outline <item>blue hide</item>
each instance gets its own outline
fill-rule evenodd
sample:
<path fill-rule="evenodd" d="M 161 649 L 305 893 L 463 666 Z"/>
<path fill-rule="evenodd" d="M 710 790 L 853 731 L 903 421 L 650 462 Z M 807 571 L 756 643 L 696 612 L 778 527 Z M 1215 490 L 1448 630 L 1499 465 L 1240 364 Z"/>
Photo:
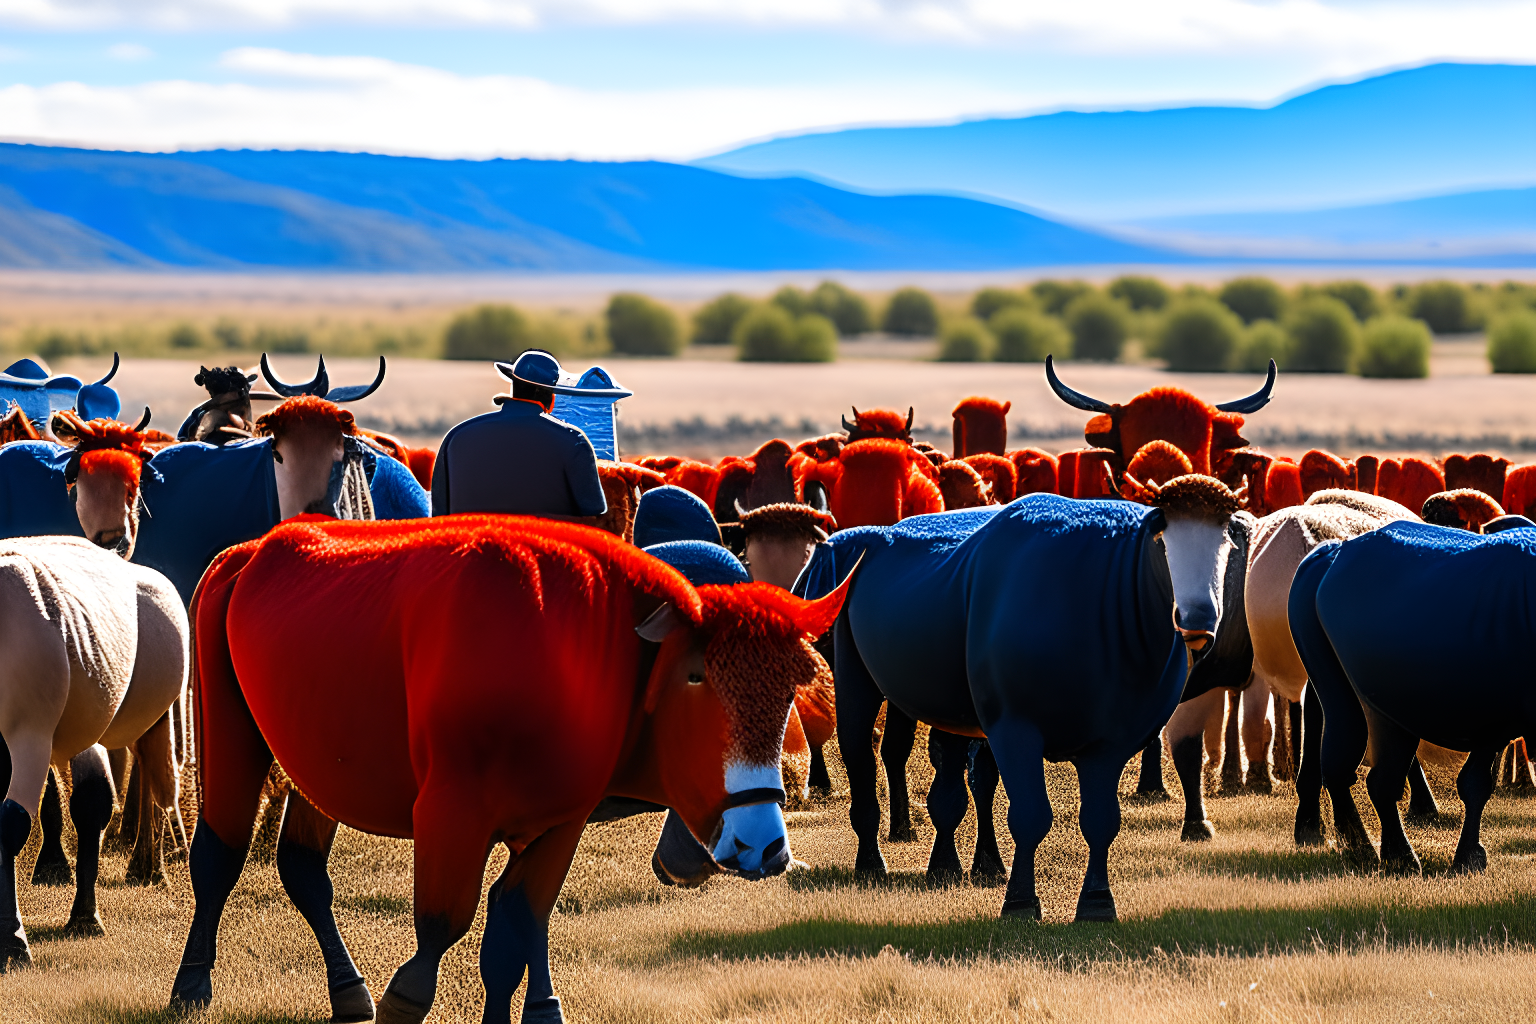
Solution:
<path fill-rule="evenodd" d="M 221 550 L 260 536 L 278 522 L 279 508 L 270 439 L 257 439 L 218 447 L 200 442 L 179 443 L 162 450 L 151 459 L 162 479 L 155 481 L 146 474 L 141 491 L 144 506 L 133 561 L 159 570 L 171 580 L 184 600 L 189 603 L 203 572 Z"/>
<path fill-rule="evenodd" d="M 365 465 L 368 474 L 370 494 L 374 503 L 375 515 L 377 519 L 398 519 L 427 518 L 431 516 L 430 496 L 406 466 L 390 456 L 378 453 L 364 445 Z M 369 454 L 373 456 L 371 466 L 368 459 Z"/>
<path fill-rule="evenodd" d="M 1536 649 L 1536 529 L 1514 529 L 1488 536 L 1420 523 L 1398 522 L 1314 553 L 1309 574 L 1332 562 L 1315 587 L 1315 614 L 1354 691 L 1365 704 L 1418 737 L 1457 751 L 1497 744 L 1536 730 L 1536 689 L 1531 682 L 1531 652 Z M 1298 636 L 1298 647 L 1309 670 L 1323 655 Z M 1293 590 L 1293 602 L 1308 596 Z"/>
<path fill-rule="evenodd" d="M 83 536 L 65 481 L 65 467 L 73 453 L 71 449 L 55 443 L 40 441 L 24 441 L 0 446 L 0 538 L 52 535 Z"/>
<path fill-rule="evenodd" d="M 1171 623 L 1172 601 L 1166 575 L 1147 571 L 1161 513 L 1123 501 L 1081 501 L 1034 493 L 1007 505 L 915 517 L 891 527 L 843 530 L 815 551 L 795 590 L 812 599 L 829 592 L 864 555 L 846 603 L 846 617 L 858 654 L 882 692 L 918 721 L 986 731 L 1006 717 L 1029 719 L 1043 732 L 1046 757 L 1061 761 L 1091 747 L 1125 746 L 1127 758 L 1165 723 L 1182 694 L 1185 656 Z"/>

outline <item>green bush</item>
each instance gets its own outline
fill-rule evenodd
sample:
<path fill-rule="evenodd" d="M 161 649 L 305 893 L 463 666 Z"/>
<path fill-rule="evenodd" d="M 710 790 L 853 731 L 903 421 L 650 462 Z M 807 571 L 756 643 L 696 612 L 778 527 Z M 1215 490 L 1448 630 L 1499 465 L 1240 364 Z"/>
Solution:
<path fill-rule="evenodd" d="M 1510 313 L 1494 321 L 1489 330 L 1487 354 L 1494 373 L 1536 373 L 1536 314 L 1527 310 Z"/>
<path fill-rule="evenodd" d="M 1030 295 L 1020 290 L 989 287 L 980 290 L 973 296 L 970 307 L 971 314 L 980 320 L 989 321 L 1001 311 L 1020 307 L 1027 308 L 1033 305 Z"/>
<path fill-rule="evenodd" d="M 1382 314 L 1382 306 L 1378 294 L 1368 285 L 1359 281 L 1339 281 L 1325 284 L 1317 288 L 1318 292 L 1338 299 L 1346 304 L 1359 322 L 1363 323 Z"/>
<path fill-rule="evenodd" d="M 1409 293 L 1408 310 L 1411 316 L 1424 321 L 1435 334 L 1461 333 L 1473 329 L 1467 289 L 1453 281 L 1436 281 L 1422 284 L 1416 287 Z"/>
<path fill-rule="evenodd" d="M 1224 371 L 1233 365 L 1243 338 L 1243 325 L 1236 315 L 1220 303 L 1206 299 L 1181 299 L 1170 308 L 1164 318 L 1157 345 L 1159 354 L 1166 359 L 1170 370 L 1189 371 Z"/>
<path fill-rule="evenodd" d="M 1247 372 L 1266 372 L 1271 359 L 1279 366 L 1288 366 L 1288 334 L 1276 321 L 1265 319 L 1256 321 L 1247 327 L 1235 363 L 1235 369 Z"/>
<path fill-rule="evenodd" d="M 1246 325 L 1261 319 L 1280 320 L 1285 309 L 1285 296 L 1279 286 L 1269 279 L 1257 277 L 1244 277 L 1227 282 L 1219 292 L 1219 300 L 1240 317 Z"/>
<path fill-rule="evenodd" d="M 827 317 L 816 313 L 810 313 L 798 319 L 795 324 L 795 360 L 803 362 L 830 362 L 836 360 L 838 331 L 833 321 Z"/>
<path fill-rule="evenodd" d="M 1109 285 L 1107 291 L 1110 296 L 1120 300 L 1134 311 L 1149 310 L 1161 310 L 1169 303 L 1170 295 L 1168 288 L 1155 278 L 1128 275 L 1118 278 Z"/>
<path fill-rule="evenodd" d="M 171 348 L 182 350 L 193 350 L 202 348 L 205 343 L 205 337 L 200 329 L 193 324 L 183 323 L 175 326 L 168 334 L 167 341 Z"/>
<path fill-rule="evenodd" d="M 444 358 L 454 360 L 484 360 L 511 359 L 533 345 L 530 327 L 525 317 L 514 306 L 485 304 L 459 314 L 452 320 L 447 330 L 444 348 Z M 215 330 L 227 347 L 238 347 L 243 338 L 238 325 L 222 323 Z"/>
<path fill-rule="evenodd" d="M 995 315 L 988 325 L 996 341 L 995 360 L 1009 362 L 1043 362 L 1048 354 L 1064 360 L 1072 356 L 1072 336 L 1059 318 L 1048 316 L 1029 308 L 1007 308 Z"/>
<path fill-rule="evenodd" d="M 827 362 L 836 359 L 837 332 L 833 322 L 817 313 L 798 318 L 793 317 L 778 303 L 770 302 L 755 307 L 739 322 L 733 336 L 740 360 L 770 362 Z"/>
<path fill-rule="evenodd" d="M 781 307 L 793 317 L 802 316 L 811 311 L 811 298 L 800 288 L 790 285 L 785 285 L 775 292 L 770 301 Z"/>
<path fill-rule="evenodd" d="M 682 337 L 677 318 L 670 309 L 645 296 L 633 293 L 619 293 L 611 298 L 606 311 L 607 333 L 614 351 L 622 354 L 667 356 L 676 355 L 682 346 Z"/>
<path fill-rule="evenodd" d="M 1098 293 L 1088 292 L 1074 299 L 1064 310 L 1064 319 L 1073 336 L 1073 348 L 1076 359 L 1100 361 L 1114 361 L 1119 359 L 1129 332 L 1129 316 L 1122 303 Z"/>
<path fill-rule="evenodd" d="M 810 309 L 829 319 L 835 325 L 838 335 L 850 337 L 874 330 L 874 321 L 869 304 L 863 297 L 832 281 L 822 281 L 810 296 Z"/>
<path fill-rule="evenodd" d="M 1285 367 L 1289 371 L 1343 373 L 1350 369 L 1358 343 L 1359 325 L 1347 306 L 1339 300 L 1328 296 L 1313 295 L 1294 304 L 1284 323 L 1289 336 L 1288 357 Z"/>
<path fill-rule="evenodd" d="M 703 345 L 720 345 L 729 344 L 735 327 L 751 308 L 751 303 L 737 293 L 724 293 L 696 311 L 693 317 L 693 343 Z"/>
<path fill-rule="evenodd" d="M 882 327 L 888 334 L 908 336 L 933 336 L 938 330 L 938 311 L 933 299 L 926 291 L 913 287 L 899 289 L 891 298 L 883 316 Z"/>
<path fill-rule="evenodd" d="M 990 360 L 995 346 L 995 340 L 984 323 L 974 317 L 965 317 L 948 324 L 942 334 L 938 360 L 949 362 L 973 362 Z"/>
<path fill-rule="evenodd" d="M 304 353 L 312 351 L 311 335 L 305 327 L 292 325 L 270 326 L 261 326 L 256 332 L 253 343 L 255 348 L 261 351 L 277 353 Z"/>
<path fill-rule="evenodd" d="M 239 323 L 227 318 L 221 318 L 212 329 L 213 336 L 228 350 L 240 350 L 245 348 L 245 337 L 243 328 Z"/>
<path fill-rule="evenodd" d="M 1053 315 L 1062 315 L 1066 307 L 1074 300 L 1093 291 L 1092 286 L 1082 281 L 1061 281 L 1046 279 L 1034 283 L 1029 290 L 1044 312 Z"/>
<path fill-rule="evenodd" d="M 1428 376 L 1431 335 L 1422 321 L 1396 316 L 1382 316 L 1371 319 L 1363 329 L 1358 371 L 1362 377 L 1388 378 L 1422 378 Z"/>

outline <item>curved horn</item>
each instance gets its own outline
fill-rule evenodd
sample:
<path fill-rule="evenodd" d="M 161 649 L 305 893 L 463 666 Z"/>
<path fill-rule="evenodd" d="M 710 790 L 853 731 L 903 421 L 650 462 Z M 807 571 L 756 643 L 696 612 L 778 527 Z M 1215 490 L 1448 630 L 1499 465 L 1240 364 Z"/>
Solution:
<path fill-rule="evenodd" d="M 260 362 L 261 372 L 275 393 L 285 398 L 306 395 L 323 398 L 327 397 L 329 390 L 328 377 L 322 354 L 319 358 L 317 374 L 310 382 L 302 385 L 290 385 L 276 377 L 269 364 L 267 354 L 263 352 Z"/>
<path fill-rule="evenodd" d="M 370 385 L 359 385 L 342 387 L 331 389 L 328 394 L 323 396 L 334 402 L 344 402 L 360 400 L 375 392 L 381 385 L 384 379 L 386 371 L 386 364 L 385 357 L 381 355 L 379 359 L 379 368 L 375 379 Z"/>
<path fill-rule="evenodd" d="M 1112 407 L 1108 404 L 1075 391 L 1065 386 L 1054 371 L 1052 355 L 1047 354 L 1045 368 L 1047 380 L 1055 394 L 1069 405 L 1082 410 L 1098 413 L 1109 413 Z"/>
<path fill-rule="evenodd" d="M 1272 358 L 1269 362 L 1267 380 L 1261 389 L 1248 397 L 1216 405 L 1218 411 L 1248 414 L 1258 411 L 1270 401 L 1277 374 L 1276 361 Z"/>
<path fill-rule="evenodd" d="M 842 427 L 846 432 L 851 433 L 856 429 L 855 425 L 848 422 L 845 416 L 841 416 L 841 421 Z"/>
<path fill-rule="evenodd" d="M 142 416 L 137 425 L 133 428 L 135 432 L 143 432 L 148 426 L 151 420 L 152 413 L 150 408 L 146 405 Z"/>
<path fill-rule="evenodd" d="M 114 352 L 114 359 L 112 367 L 106 375 L 94 383 L 97 385 L 105 385 L 111 380 L 119 369 L 120 361 L 119 353 Z"/>
<path fill-rule="evenodd" d="M 909 411 L 906 423 L 906 431 L 909 435 L 912 428 L 914 420 L 914 407 L 909 406 Z"/>

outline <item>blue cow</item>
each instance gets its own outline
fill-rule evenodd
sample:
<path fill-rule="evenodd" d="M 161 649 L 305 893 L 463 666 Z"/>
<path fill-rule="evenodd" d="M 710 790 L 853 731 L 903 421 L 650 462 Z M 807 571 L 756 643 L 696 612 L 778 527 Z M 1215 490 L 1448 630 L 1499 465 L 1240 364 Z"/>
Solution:
<path fill-rule="evenodd" d="M 1238 510 L 1239 498 L 1214 478 L 1188 475 L 1153 490 L 1156 508 L 1120 501 L 1080 501 L 1033 493 L 1004 506 L 913 517 L 891 527 L 844 530 L 816 550 L 795 588 L 809 598 L 828 592 L 847 571 L 860 564 L 833 639 L 839 740 L 852 791 L 851 820 L 860 842 L 856 870 L 883 873 L 870 732 L 882 700 L 942 732 L 988 740 L 1011 800 L 1007 824 L 1018 846 L 1002 913 L 1040 918 L 1033 855 L 1053 823 L 1041 759 L 1074 761 L 1081 781 L 1081 828 L 1091 852 L 1076 919 L 1113 921 L 1115 913 L 1107 872 L 1107 851 L 1119 828 L 1118 783 L 1125 764 L 1156 735 L 1180 700 L 1246 678 L 1252 663 L 1242 599 L 1250 516 Z M 966 810 L 957 764 L 942 760 L 929 801 L 935 827 L 953 851 L 953 834 Z M 1187 662 L 1197 666 L 1186 682 Z"/>
<path fill-rule="evenodd" d="M 1338 839 L 1351 863 L 1372 868 L 1378 859 L 1350 791 L 1368 744 L 1373 758 L 1366 789 L 1381 821 L 1380 864 L 1390 870 L 1418 874 L 1421 865 L 1403 830 L 1397 804 L 1420 739 L 1469 755 L 1456 784 L 1466 812 L 1452 867 L 1459 871 L 1481 871 L 1488 861 L 1480 839 L 1481 815 L 1492 792 L 1494 759 L 1511 739 L 1536 732 L 1536 699 L 1529 678 L 1530 653 L 1536 642 L 1536 525 L 1517 515 L 1490 524 L 1512 528 L 1488 536 L 1416 522 L 1395 522 L 1351 540 L 1324 542 L 1301 561 L 1289 594 L 1288 617 L 1297 648 L 1325 717 L 1320 753 L 1323 780 L 1332 800 Z"/>

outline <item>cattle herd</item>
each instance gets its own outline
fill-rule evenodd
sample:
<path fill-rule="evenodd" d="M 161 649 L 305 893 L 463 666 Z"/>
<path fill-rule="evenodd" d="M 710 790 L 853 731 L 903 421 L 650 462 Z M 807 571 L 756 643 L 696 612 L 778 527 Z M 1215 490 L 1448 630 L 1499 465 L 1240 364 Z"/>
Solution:
<path fill-rule="evenodd" d="M 1454 867 L 1481 870 L 1480 817 L 1498 778 L 1531 780 L 1523 737 L 1536 726 L 1526 658 L 1536 626 L 1536 473 L 1487 454 L 1400 458 L 1267 455 L 1240 435 L 1277 386 L 1274 364 L 1257 394 L 1218 405 L 1168 386 L 1113 404 L 1073 391 L 1045 364 L 1054 393 L 1088 415 L 1083 449 L 1008 449 L 1007 403 L 974 396 L 955 407 L 952 453 L 912 440 L 913 410 L 854 409 L 840 432 L 708 463 L 664 455 L 598 464 L 609 512 L 586 523 L 490 514 L 429 517 L 433 453 L 359 427 L 347 408 L 383 383 L 331 388 L 324 365 L 307 385 L 281 382 L 261 360 L 271 394 L 233 366 L 198 374 L 209 395 L 173 435 L 124 422 L 107 378 L 83 387 L 16 363 L 0 379 L 26 397 L 0 423 L 0 779 L 0 971 L 31 963 L 16 897 L 16 860 L 35 826 L 44 836 L 32 883 L 76 882 L 69 935 L 102 934 L 95 894 L 103 833 L 120 805 L 131 881 L 156 882 L 167 857 L 185 853 L 197 903 L 170 1001 L 181 1008 L 210 1002 L 219 922 L 247 859 L 266 792 L 281 882 L 321 946 L 334 1021 L 421 1022 L 432 1007 L 442 955 L 470 929 L 489 850 L 505 844 L 511 860 L 490 891 L 480 959 L 488 1020 L 506 1020 L 525 974 L 524 1020 L 561 1020 L 548 963 L 548 919 L 586 823 L 666 810 L 652 868 L 664 884 L 698 885 L 715 873 L 762 879 L 794 865 L 781 808 L 831 784 L 821 749 L 835 731 L 849 787 L 858 873 L 884 874 L 876 751 L 888 778 L 890 838 L 913 835 L 905 769 L 919 722 L 929 724 L 931 879 L 961 877 L 955 834 L 974 796 L 979 820 L 972 875 L 1008 878 L 1001 913 L 1040 919 L 1033 858 L 1052 822 L 1043 761 L 1075 764 L 1088 857 L 1076 919 L 1116 920 L 1107 853 L 1120 828 L 1120 778 L 1139 753 L 1141 795 L 1162 798 L 1165 743 L 1185 795 L 1184 841 L 1210 838 L 1202 795 L 1230 733 L 1247 755 L 1246 787 L 1268 793 L 1277 773 L 1297 783 L 1296 843 L 1325 842 L 1321 789 L 1329 790 L 1336 846 L 1353 867 L 1420 871 L 1397 805 L 1407 785 L 1410 817 L 1438 814 L 1420 762 L 1461 763 L 1457 789 L 1466 809 Z M 327 862 L 339 824 L 414 841 L 416 950 L 374 1002 L 336 927 Z M 1005 869 L 991 824 L 997 783 L 1006 785 L 1015 861 Z M 1378 853 L 1350 792 L 1362 762 L 1381 830 Z M 178 785 L 195 766 L 197 821 L 183 823 Z M 80 841 L 72 869 L 59 841 L 64 803 Z M 251 400 L 282 400 L 257 418 Z"/>

